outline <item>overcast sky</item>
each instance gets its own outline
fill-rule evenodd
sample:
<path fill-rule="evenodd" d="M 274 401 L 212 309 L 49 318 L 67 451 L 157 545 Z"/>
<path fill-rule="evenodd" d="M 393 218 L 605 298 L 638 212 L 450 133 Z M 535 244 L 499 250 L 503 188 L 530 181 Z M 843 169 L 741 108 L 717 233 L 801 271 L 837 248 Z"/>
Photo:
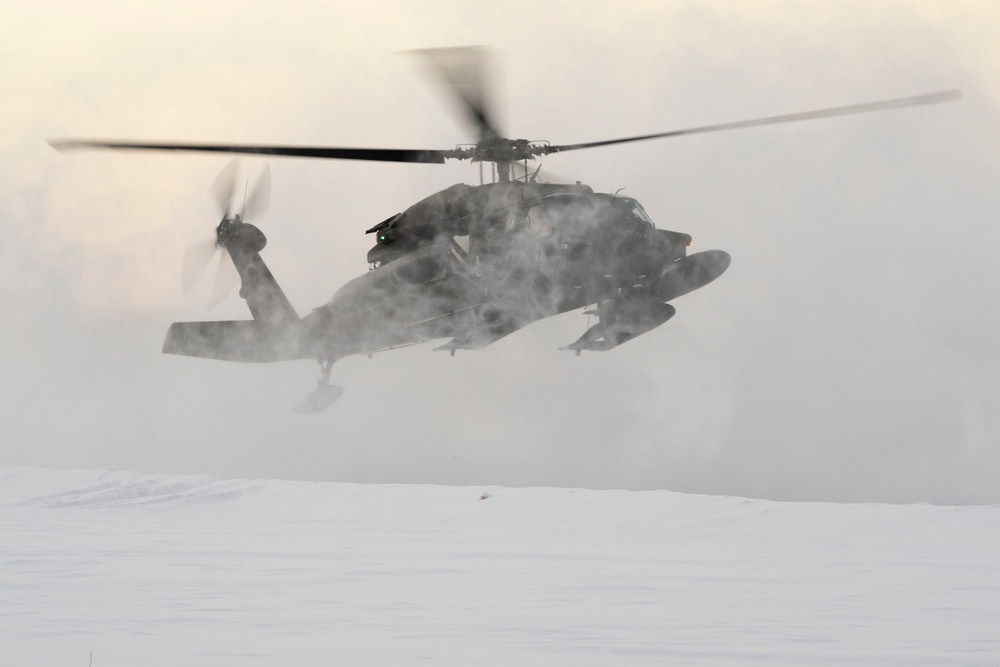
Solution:
<path fill-rule="evenodd" d="M 1000 503 L 1000 311 L 998 307 L 1000 228 L 1000 6 L 990 2 L 513 2 L 217 3 L 175 2 L 171 8 L 123 2 L 26 3 L 6 1 L 0 35 L 0 463 L 346 481 L 652 488 L 785 499 L 962 503 Z M 588 326 L 579 311 L 536 324 L 482 351 L 447 356 L 423 346 L 337 362 L 332 379 L 347 391 L 330 411 L 304 418 L 290 410 L 313 387 L 318 372 L 310 361 L 258 367 L 160 355 L 161 341 L 171 321 L 249 317 L 237 295 L 209 312 L 206 284 L 186 298 L 180 290 L 180 262 L 187 246 L 211 237 L 216 215 L 207 189 L 229 158 L 185 154 L 55 153 L 44 139 L 66 136 L 446 149 L 475 137 L 407 50 L 468 44 L 493 46 L 494 100 L 508 136 L 574 143 L 960 88 L 965 100 L 946 105 L 581 151 L 547 158 L 542 171 L 639 198 L 659 227 L 690 233 L 697 249 L 724 248 L 734 260 L 720 281 L 674 302 L 678 313 L 668 324 L 610 353 L 576 356 L 560 350 Z M 301 315 L 326 301 L 340 285 L 366 269 L 367 228 L 455 181 L 479 182 L 475 164 L 409 165 L 274 159 L 265 259 Z"/>

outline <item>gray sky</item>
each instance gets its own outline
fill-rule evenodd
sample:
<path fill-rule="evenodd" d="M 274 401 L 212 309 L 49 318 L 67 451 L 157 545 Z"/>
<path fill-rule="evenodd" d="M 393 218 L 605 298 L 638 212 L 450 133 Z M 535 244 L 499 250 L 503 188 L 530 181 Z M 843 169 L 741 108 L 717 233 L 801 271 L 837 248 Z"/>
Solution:
<path fill-rule="evenodd" d="M 697 3 L 535 2 L 398 2 L 269 4 L 180 2 L 168 10 L 120 2 L 7 4 L 0 38 L 0 316 L 0 464 L 124 468 L 146 471 L 357 481 L 649 488 L 787 499 L 1000 503 L 1000 397 L 999 226 L 1000 8 L 989 2 Z M 180 291 L 180 261 L 188 245 L 210 237 L 216 216 L 207 189 L 229 158 L 179 154 L 55 153 L 44 138 L 66 136 L 444 149 L 474 138 L 406 49 L 488 43 L 495 51 L 497 106 L 508 135 L 570 144 L 961 87 L 966 99 L 956 104 L 575 152 L 546 159 L 541 170 L 639 198 L 659 226 L 693 234 L 696 249 L 721 248 L 733 254 L 732 268 L 715 284 L 676 301 L 677 315 L 670 323 L 610 353 L 575 356 L 556 349 L 575 340 L 588 324 L 578 312 L 539 323 L 480 352 L 446 356 L 425 346 L 337 362 L 333 378 L 347 393 L 329 412 L 304 418 L 290 411 L 316 381 L 312 363 L 254 366 L 164 356 L 158 353 L 170 321 L 248 317 L 237 296 L 207 312 L 207 285 L 188 299 Z M 367 228 L 439 188 L 479 179 L 475 165 L 405 165 L 272 159 L 273 186 L 264 257 L 300 314 L 323 303 L 348 279 L 366 270 Z"/>

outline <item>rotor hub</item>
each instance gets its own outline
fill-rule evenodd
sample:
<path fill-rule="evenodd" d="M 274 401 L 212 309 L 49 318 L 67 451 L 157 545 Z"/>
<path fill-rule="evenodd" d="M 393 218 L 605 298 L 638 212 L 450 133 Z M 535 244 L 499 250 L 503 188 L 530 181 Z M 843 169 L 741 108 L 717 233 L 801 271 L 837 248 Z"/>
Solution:
<path fill-rule="evenodd" d="M 234 214 L 236 215 L 224 217 L 216 229 L 216 245 L 221 248 L 225 248 L 234 238 L 237 234 L 237 230 L 243 223 L 239 214 Z"/>

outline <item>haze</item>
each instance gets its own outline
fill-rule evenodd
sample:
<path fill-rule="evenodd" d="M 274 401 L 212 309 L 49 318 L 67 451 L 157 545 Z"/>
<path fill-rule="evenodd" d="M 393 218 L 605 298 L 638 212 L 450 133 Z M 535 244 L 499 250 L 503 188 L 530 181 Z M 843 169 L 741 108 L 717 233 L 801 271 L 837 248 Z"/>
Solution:
<path fill-rule="evenodd" d="M 657 489 L 795 500 L 1000 503 L 998 300 L 1000 93 L 1000 8 L 990 3 L 882 2 L 629 3 L 511 2 L 488 6 L 457 2 L 298 3 L 294 6 L 180 2 L 157 9 L 105 2 L 6 4 L 0 39 L 0 412 L 0 464 L 343 481 Z M 207 312 L 208 280 L 188 299 L 180 293 L 180 266 L 185 247 L 210 237 L 217 220 L 207 189 L 229 158 L 187 154 L 55 153 L 45 138 L 77 137 L 444 149 L 475 138 L 408 49 L 491 44 L 495 58 L 495 102 L 508 136 L 574 143 L 960 88 L 965 100 L 938 106 L 581 151 L 544 159 L 541 171 L 641 200 L 659 227 L 693 234 L 696 249 L 721 248 L 734 257 L 720 281 L 676 301 L 677 315 L 663 327 L 604 355 L 558 351 L 588 326 L 580 312 L 536 324 L 482 351 L 447 356 L 426 345 L 338 362 L 332 377 L 347 393 L 326 413 L 305 417 L 291 412 L 319 377 L 312 363 L 253 366 L 165 356 L 158 352 L 170 321 L 249 317 L 238 296 Z M 326 301 L 343 282 L 367 269 L 365 229 L 455 181 L 479 182 L 475 164 L 409 165 L 275 159 L 264 258 L 301 315 Z"/>

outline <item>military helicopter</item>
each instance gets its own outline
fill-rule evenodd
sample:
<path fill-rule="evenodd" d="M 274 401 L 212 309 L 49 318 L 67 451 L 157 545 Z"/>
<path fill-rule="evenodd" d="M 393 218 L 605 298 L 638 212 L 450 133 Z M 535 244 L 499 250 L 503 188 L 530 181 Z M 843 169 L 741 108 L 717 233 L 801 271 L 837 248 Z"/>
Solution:
<path fill-rule="evenodd" d="M 318 387 L 299 408 L 302 412 L 322 411 L 343 392 L 329 383 L 332 365 L 339 359 L 437 339 L 449 339 L 435 350 L 478 350 L 540 319 L 578 309 L 597 316 L 597 322 L 563 350 L 608 351 L 667 322 L 677 312 L 670 302 L 715 280 L 730 266 L 730 254 L 718 249 L 687 254 L 693 238 L 687 233 L 658 229 L 637 199 L 597 192 L 585 184 L 542 183 L 527 162 L 549 154 L 625 143 L 909 107 L 960 99 L 958 90 L 623 138 L 561 145 L 505 137 L 497 127 L 481 82 L 482 51 L 473 47 L 421 51 L 457 98 L 479 133 L 477 143 L 444 150 L 179 143 L 91 140 L 51 140 L 57 150 L 84 148 L 206 152 L 438 164 L 450 159 L 492 164 L 493 182 L 477 185 L 455 184 L 366 229 L 376 240 L 368 255 L 369 271 L 342 286 L 329 302 L 300 317 L 260 256 L 267 238 L 232 208 L 235 181 L 226 171 L 216 183 L 223 216 L 215 230 L 215 245 L 226 250 L 237 270 L 252 320 L 174 323 L 168 328 L 163 353 L 242 362 L 272 362 L 300 359 L 317 360 L 321 373 Z M 269 181 L 265 179 L 248 201 L 266 201 Z"/>

